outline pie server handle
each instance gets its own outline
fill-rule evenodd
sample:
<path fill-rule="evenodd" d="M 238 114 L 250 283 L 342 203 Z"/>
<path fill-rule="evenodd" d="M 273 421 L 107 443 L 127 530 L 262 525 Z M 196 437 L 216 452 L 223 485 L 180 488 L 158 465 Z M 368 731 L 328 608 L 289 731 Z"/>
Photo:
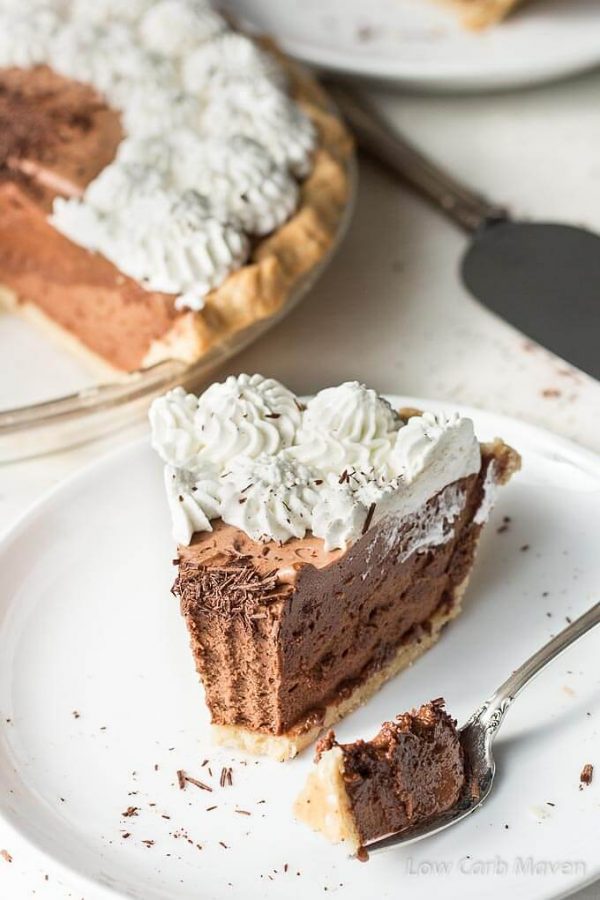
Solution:
<path fill-rule="evenodd" d="M 331 82 L 327 84 L 327 91 L 354 132 L 360 148 L 384 164 L 395 174 L 400 176 L 422 195 L 430 201 L 467 232 L 476 233 L 486 224 L 508 219 L 508 210 L 491 202 L 450 175 L 434 163 L 388 124 L 367 100 L 345 85 Z"/>

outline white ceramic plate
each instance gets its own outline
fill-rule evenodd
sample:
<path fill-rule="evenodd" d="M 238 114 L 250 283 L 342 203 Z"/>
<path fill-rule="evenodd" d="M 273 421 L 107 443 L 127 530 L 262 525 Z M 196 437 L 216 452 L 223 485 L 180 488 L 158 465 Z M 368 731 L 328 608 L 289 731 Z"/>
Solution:
<path fill-rule="evenodd" d="M 426 0 L 312 0 L 228 0 L 226 6 L 243 21 L 275 36 L 290 54 L 319 68 L 348 74 L 373 77 L 420 89 L 451 90 L 477 90 L 520 86 L 562 77 L 600 64 L 600 4 L 595 0 L 532 0 L 502 24 L 479 33 L 470 33 L 461 27 L 451 11 Z"/>
<path fill-rule="evenodd" d="M 599 764 L 600 662 L 598 633 L 589 635 L 562 657 L 514 705 L 498 741 L 498 786 L 483 810 L 450 831 L 407 849 L 373 857 L 367 866 L 352 860 L 292 819 L 290 807 L 311 763 L 310 753 L 286 765 L 234 755 L 211 747 L 206 712 L 176 602 L 168 592 L 173 578 L 172 545 L 159 463 L 145 440 L 119 450 L 62 485 L 28 513 L 0 544 L 0 709 L 3 725 L 0 743 L 0 807 L 5 827 L 49 856 L 88 899 L 112 894 L 144 900 L 322 896 L 325 888 L 344 897 L 430 898 L 435 890 L 463 898 L 543 898 L 560 896 L 600 874 L 598 847 L 600 780 L 580 791 L 579 774 L 585 762 Z M 480 438 L 500 434 L 523 452 L 524 470 L 504 492 L 484 538 L 463 616 L 448 628 L 438 646 L 337 728 L 341 740 L 373 734 L 384 719 L 442 693 L 460 721 L 522 660 L 597 598 L 600 570 L 598 549 L 600 465 L 594 456 L 558 438 L 503 417 L 471 410 Z M 175 772 L 181 768 L 214 787 L 211 793 L 192 787 L 179 791 Z M 233 786 L 219 787 L 222 766 L 233 766 Z M 393 398 L 395 403 L 444 408 L 411 398 Z M 512 519 L 506 532 L 496 532 L 505 515 Z M 138 807 L 136 816 L 122 817 L 129 806 Z"/>

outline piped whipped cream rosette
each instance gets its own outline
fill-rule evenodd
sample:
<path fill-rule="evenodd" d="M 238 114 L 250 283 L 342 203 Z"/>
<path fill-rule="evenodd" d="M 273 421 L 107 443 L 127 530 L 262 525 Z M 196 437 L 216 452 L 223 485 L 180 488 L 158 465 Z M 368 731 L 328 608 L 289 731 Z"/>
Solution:
<path fill-rule="evenodd" d="M 433 497 L 444 492 L 438 512 L 429 525 L 415 524 L 415 544 L 424 547 L 445 541 L 449 525 L 461 508 L 455 484 L 480 469 L 480 450 L 470 419 L 426 413 L 404 420 L 377 393 L 354 381 L 323 390 L 304 406 L 294 394 L 274 379 L 242 375 L 211 386 L 199 399 L 178 388 L 153 402 L 150 413 L 153 446 L 167 465 L 167 489 L 173 516 L 175 538 L 182 544 L 189 543 L 194 532 L 211 530 L 211 521 L 217 518 L 244 531 L 253 541 L 285 541 L 311 534 L 322 539 L 326 550 L 345 549 L 381 520 L 405 521 Z"/>
<path fill-rule="evenodd" d="M 157 178 L 154 191 L 149 189 L 153 179 L 149 177 L 141 189 L 133 190 L 128 202 L 111 204 L 105 202 L 104 194 L 93 204 L 74 200 L 56 200 L 53 222 L 59 222 L 62 232 L 73 239 L 84 234 L 90 248 L 100 252 L 123 272 L 151 290 L 180 294 L 175 306 L 201 309 L 207 293 L 219 284 L 229 272 L 243 263 L 248 256 L 249 242 L 244 232 L 216 216 L 214 210 L 202 195 L 190 190 L 181 195 L 162 188 Z"/>
<path fill-rule="evenodd" d="M 298 197 L 298 184 L 285 168 L 278 165 L 259 143 L 242 135 L 235 135 L 227 140 L 214 138 L 201 139 L 191 129 L 180 129 L 169 134 L 123 141 L 119 149 L 116 163 L 104 170 L 91 187 L 101 181 L 110 169 L 147 171 L 145 162 L 151 162 L 153 176 L 160 179 L 161 186 L 177 191 L 193 190 L 210 199 L 210 207 L 229 223 L 252 235 L 266 235 L 284 223 L 296 208 Z M 93 193 L 87 200 L 93 204 Z"/>
<path fill-rule="evenodd" d="M 25 8 L 14 0 L 0 0 L 0 67 L 48 65 L 61 75 L 93 86 L 120 115 L 125 138 L 114 162 L 91 182 L 81 198 L 56 199 L 51 217 L 52 225 L 76 244 L 104 255 L 146 289 L 177 295 L 177 307 L 199 310 L 206 295 L 249 259 L 249 236 L 271 234 L 295 212 L 299 197 L 298 179 L 310 173 L 315 142 L 315 127 L 289 93 L 286 76 L 275 57 L 241 34 L 236 33 L 206 0 L 135 0 L 125 3 L 109 0 L 91 3 L 80 0 L 34 0 Z"/>

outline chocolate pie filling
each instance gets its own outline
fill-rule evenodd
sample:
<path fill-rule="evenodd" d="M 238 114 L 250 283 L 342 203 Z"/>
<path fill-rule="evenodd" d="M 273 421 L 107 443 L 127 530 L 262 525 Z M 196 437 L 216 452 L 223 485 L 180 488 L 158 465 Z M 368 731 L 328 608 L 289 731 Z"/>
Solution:
<path fill-rule="evenodd" d="M 0 69 L 0 283 L 15 293 L 21 301 L 31 303 L 117 369 L 132 370 L 140 365 L 152 341 L 166 334 L 177 315 L 173 296 L 147 291 L 103 257 L 74 244 L 52 227 L 47 218 L 55 196 L 77 196 L 112 160 L 123 136 L 118 113 L 108 107 L 93 89 L 58 75 L 46 66 L 29 69 Z"/>
<path fill-rule="evenodd" d="M 341 752 L 341 774 L 354 829 L 361 844 L 424 822 L 453 807 L 459 800 L 465 784 L 464 756 L 454 720 L 446 713 L 442 699 L 431 702 L 410 713 L 405 713 L 384 724 L 378 734 L 370 741 L 359 740 L 350 744 L 338 744 L 332 731 L 316 745 L 316 763 L 322 759 L 323 754 L 337 747 Z M 296 808 L 302 817 L 302 799 Z M 310 819 L 310 810 L 304 805 L 304 811 Z"/>
<path fill-rule="evenodd" d="M 482 500 L 486 472 L 493 463 L 495 477 L 502 482 L 504 466 L 511 465 L 504 445 L 483 447 L 481 471 L 445 488 L 414 516 L 399 523 L 383 518 L 346 551 L 325 552 L 323 542 L 310 535 L 281 544 L 258 544 L 234 527 L 217 520 L 213 532 L 196 533 L 190 546 L 179 546 L 179 573 L 174 586 L 189 630 L 197 668 L 203 682 L 213 722 L 274 735 L 311 729 L 323 723 L 326 707 L 349 696 L 375 672 L 384 668 L 404 644 L 419 642 L 428 632 L 432 615 L 451 606 L 472 565 L 481 525 L 472 521 Z M 449 491 L 459 491 L 463 509 L 452 525 L 449 538 L 436 546 L 410 552 L 420 527 L 429 522 Z"/>

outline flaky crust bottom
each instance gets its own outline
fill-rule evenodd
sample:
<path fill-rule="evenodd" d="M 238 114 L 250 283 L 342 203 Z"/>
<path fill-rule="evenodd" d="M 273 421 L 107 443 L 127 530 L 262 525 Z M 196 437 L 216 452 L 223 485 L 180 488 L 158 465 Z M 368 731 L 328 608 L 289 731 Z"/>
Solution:
<path fill-rule="evenodd" d="M 302 750 L 316 741 L 321 732 L 331 727 L 341 719 L 368 701 L 381 687 L 384 683 L 412 664 L 437 642 L 446 624 L 459 615 L 469 576 L 455 588 L 452 597 L 435 611 L 427 622 L 428 632 L 420 631 L 418 638 L 401 645 L 395 655 L 387 665 L 374 672 L 347 696 L 328 705 L 323 718 L 317 725 L 311 724 L 313 717 L 309 715 L 306 721 L 299 723 L 286 733 L 279 735 L 257 732 L 240 726 L 215 724 L 211 726 L 215 743 L 256 755 L 268 756 L 279 761 L 284 761 L 293 758 Z"/>
<path fill-rule="evenodd" d="M 453 8 L 458 14 L 463 25 L 467 28 L 474 30 L 483 29 L 499 22 L 518 6 L 522 4 L 525 0 L 438 0 L 445 5 Z"/>

